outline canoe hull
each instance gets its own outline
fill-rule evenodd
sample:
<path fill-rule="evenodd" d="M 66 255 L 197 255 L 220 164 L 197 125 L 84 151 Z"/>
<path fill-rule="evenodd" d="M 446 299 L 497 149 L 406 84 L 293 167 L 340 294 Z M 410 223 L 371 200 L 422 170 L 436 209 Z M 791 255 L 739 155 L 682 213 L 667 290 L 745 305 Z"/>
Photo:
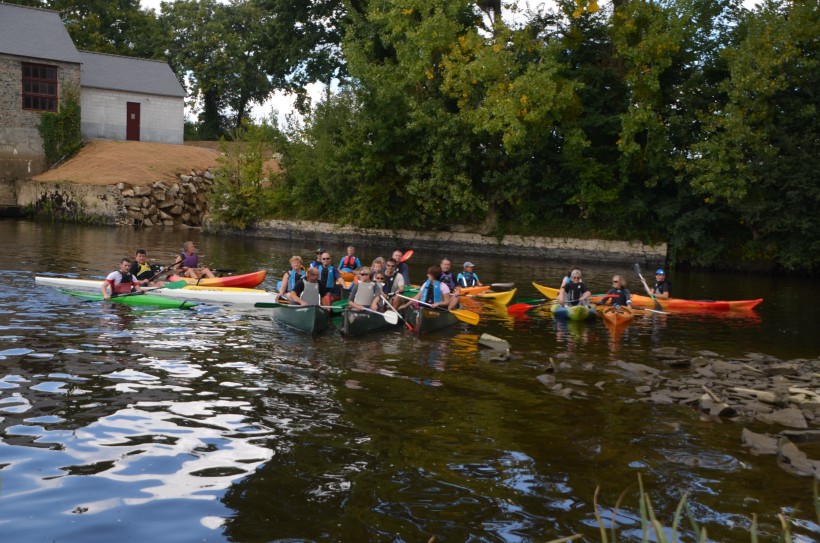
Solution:
<path fill-rule="evenodd" d="M 761 303 L 764 299 L 744 300 L 718 301 L 706 301 L 671 298 L 666 299 L 662 298 L 655 298 L 663 309 L 673 309 L 696 311 L 720 311 L 743 310 L 751 310 Z M 632 304 L 638 307 L 653 308 L 656 306 L 651 297 L 634 294 L 632 296 Z"/>
<path fill-rule="evenodd" d="M 187 309 L 196 306 L 196 303 L 185 301 L 174 300 L 151 294 L 140 294 L 138 295 L 120 296 L 111 298 L 106 302 L 132 306 L 147 306 L 171 309 L 173 308 L 182 309 Z M 104 301 L 102 294 L 78 291 L 66 291 L 69 295 L 91 301 Z"/>
<path fill-rule="evenodd" d="M 624 307 L 619 308 L 607 307 L 603 309 L 599 309 L 599 314 L 601 314 L 604 320 L 608 325 L 615 326 L 622 326 L 634 320 L 634 313 L 632 309 Z"/>
<path fill-rule="evenodd" d="M 697 311 L 718 311 L 741 310 L 748 310 L 752 309 L 761 303 L 764 299 L 724 301 L 709 301 L 691 300 L 672 298 L 667 299 L 661 298 L 655 298 L 663 309 L 675 309 Z M 653 301 L 649 296 L 645 296 L 633 293 L 631 297 L 633 306 L 639 307 L 652 308 L 656 307 Z M 556 298 L 559 290 L 532 282 L 533 286 L 543 295 L 548 298 Z M 592 300 L 596 301 L 600 301 L 601 297 L 593 297 Z"/>
<path fill-rule="evenodd" d="M 317 306 L 310 306 L 288 305 L 282 304 L 270 309 L 274 320 L 288 327 L 310 335 L 317 335 L 327 330 L 330 324 L 330 319 L 327 311 Z"/>
<path fill-rule="evenodd" d="M 267 270 L 258 270 L 260 271 L 244 274 L 211 278 L 193 279 L 176 275 L 172 275 L 167 279 L 170 281 L 184 280 L 190 285 L 214 287 L 254 288 L 263 282 L 267 274 Z"/>
<path fill-rule="evenodd" d="M 415 308 L 411 305 L 403 310 L 402 315 L 406 321 L 412 325 L 416 334 L 420 335 L 425 334 L 446 328 L 454 325 L 458 322 L 458 318 L 450 312 L 444 311 L 440 311 L 421 307 Z"/>
<path fill-rule="evenodd" d="M 245 288 L 221 287 L 186 286 L 180 289 L 166 289 L 162 288 L 151 291 L 155 295 L 177 300 L 185 300 L 196 302 L 247 306 L 251 307 L 258 302 L 272 303 L 276 302 L 277 294 L 259 289 Z M 98 293 L 103 282 L 102 280 L 74 279 L 69 278 L 36 276 L 35 284 L 60 288 L 75 291 Z"/>
<path fill-rule="evenodd" d="M 358 311 L 349 308 L 344 310 L 342 317 L 343 322 L 342 333 L 345 337 L 356 337 L 390 329 L 397 326 L 387 322 L 382 316 L 366 312 Z"/>
<path fill-rule="evenodd" d="M 506 305 L 510 303 L 518 290 L 514 288 L 512 290 L 501 292 L 484 292 L 472 295 L 472 297 L 486 301 L 502 305 Z"/>
<path fill-rule="evenodd" d="M 578 305 L 567 307 L 565 307 L 559 304 L 552 304 L 550 308 L 551 313 L 557 318 L 559 318 L 574 321 L 582 321 L 587 319 L 594 314 L 593 309 L 587 306 L 582 305 Z"/>

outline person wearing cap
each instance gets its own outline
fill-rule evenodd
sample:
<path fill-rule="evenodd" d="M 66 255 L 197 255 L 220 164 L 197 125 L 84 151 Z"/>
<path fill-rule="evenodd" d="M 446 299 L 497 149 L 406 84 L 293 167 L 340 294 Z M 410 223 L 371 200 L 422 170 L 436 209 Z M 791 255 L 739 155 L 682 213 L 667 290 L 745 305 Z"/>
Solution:
<path fill-rule="evenodd" d="M 652 290 L 653 295 L 657 298 L 671 298 L 671 282 L 666 279 L 665 271 L 661 268 L 658 268 L 655 273 L 656 282 Z"/>
<path fill-rule="evenodd" d="M 457 281 L 459 286 L 464 288 L 482 285 L 478 277 L 474 272 L 474 264 L 468 261 L 464 263 L 462 272 L 458 274 Z"/>
<path fill-rule="evenodd" d="M 319 247 L 316 251 L 316 256 L 314 260 L 310 262 L 309 268 L 310 267 L 318 267 L 322 265 L 321 258 L 321 254 L 325 252 L 323 248 Z"/>

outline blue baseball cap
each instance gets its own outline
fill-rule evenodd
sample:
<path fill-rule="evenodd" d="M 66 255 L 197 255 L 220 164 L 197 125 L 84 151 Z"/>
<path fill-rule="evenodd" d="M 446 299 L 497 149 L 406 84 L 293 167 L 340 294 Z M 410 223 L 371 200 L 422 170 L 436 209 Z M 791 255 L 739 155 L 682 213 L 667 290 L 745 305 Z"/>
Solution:
<path fill-rule="evenodd" d="M 658 275 L 665 275 L 665 271 L 662 269 L 660 268 L 656 270 L 655 274 Z"/>

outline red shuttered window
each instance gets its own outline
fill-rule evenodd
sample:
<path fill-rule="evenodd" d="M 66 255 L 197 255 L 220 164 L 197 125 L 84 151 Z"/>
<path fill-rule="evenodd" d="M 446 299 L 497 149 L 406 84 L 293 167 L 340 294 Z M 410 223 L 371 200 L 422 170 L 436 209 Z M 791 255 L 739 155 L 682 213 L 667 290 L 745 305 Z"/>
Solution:
<path fill-rule="evenodd" d="M 24 110 L 58 111 L 58 89 L 57 78 L 58 68 L 54 66 L 29 63 L 23 63 L 22 67 L 23 73 L 22 82 L 23 86 L 22 101 L 22 106 Z"/>

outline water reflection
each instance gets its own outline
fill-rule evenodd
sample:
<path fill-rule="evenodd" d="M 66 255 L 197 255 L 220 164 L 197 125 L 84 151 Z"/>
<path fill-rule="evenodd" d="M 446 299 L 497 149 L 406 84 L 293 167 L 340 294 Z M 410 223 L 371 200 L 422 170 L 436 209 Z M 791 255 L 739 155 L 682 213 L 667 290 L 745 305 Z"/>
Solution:
<path fill-rule="evenodd" d="M 200 306 L 190 311 L 141 309 L 82 302 L 51 289 L 33 287 L 34 272 L 103 277 L 111 257 L 144 245 L 159 258 L 175 254 L 182 241 L 191 236 L 215 265 L 243 269 L 267 268 L 280 277 L 291 253 L 309 254 L 316 246 L 281 246 L 266 240 L 200 238 L 197 232 L 113 230 L 0 222 L 0 245 L 12 270 L 0 270 L 0 535 L 6 540 L 110 541 L 115 538 L 138 541 L 216 541 L 429 541 L 521 542 L 547 540 L 581 531 L 591 540 L 598 532 L 591 501 L 598 485 L 606 519 L 637 535 L 636 475 L 642 473 L 657 511 L 673 512 L 683 491 L 691 492 L 690 505 L 715 540 L 735 540 L 751 513 L 759 514 L 765 534 L 777 533 L 776 513 L 783 510 L 798 518 L 795 529 L 804 540 L 817 539 L 818 529 L 811 517 L 811 483 L 780 472 L 771 457 L 755 457 L 740 446 L 740 425 L 701 420 L 695 408 L 637 403 L 634 383 L 611 369 L 614 359 L 652 364 L 651 349 L 666 346 L 736 355 L 754 349 L 780 356 L 817 356 L 811 327 L 786 316 L 817 289 L 810 284 L 798 292 L 781 290 L 756 313 L 643 315 L 615 334 L 599 320 L 580 323 L 553 320 L 546 306 L 515 316 L 496 304 L 471 299 L 464 307 L 481 314 L 480 326 L 458 325 L 419 339 L 400 327 L 384 335 L 343 340 L 336 331 L 313 339 L 274 324 L 264 312 Z M 486 274 L 529 285 L 531 260 L 501 259 L 481 264 Z M 485 332 L 511 342 L 510 359 L 496 360 L 477 340 Z M 570 399 L 554 394 L 537 377 L 552 370 L 554 379 L 575 391 Z M 708 287 L 708 276 L 674 277 L 677 289 Z M 611 265 L 585 268 L 589 283 L 611 278 Z M 726 297 L 749 298 L 743 278 L 725 287 Z M 441 258 L 416 251 L 414 270 Z M 545 263 L 544 276 L 560 276 L 564 263 Z M 627 499 L 612 520 L 616 498 L 627 488 Z M 519 297 L 541 297 L 523 288 Z M 806 323 L 818 314 L 809 306 Z M 37 510 L 38 523 L 27 522 Z"/>

